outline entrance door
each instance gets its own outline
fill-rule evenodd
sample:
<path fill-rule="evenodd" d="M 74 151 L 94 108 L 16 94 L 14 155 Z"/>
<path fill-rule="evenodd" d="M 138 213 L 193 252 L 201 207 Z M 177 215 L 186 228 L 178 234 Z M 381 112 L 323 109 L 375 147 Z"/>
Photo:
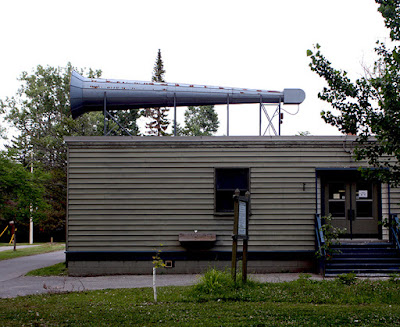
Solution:
<path fill-rule="evenodd" d="M 379 217 L 380 183 L 365 181 L 358 178 L 356 179 L 353 178 L 342 181 L 329 179 L 325 184 L 325 214 L 331 214 L 333 227 L 346 228 L 346 233 L 342 237 L 361 238 L 379 238 L 379 224 L 378 226 Z"/>

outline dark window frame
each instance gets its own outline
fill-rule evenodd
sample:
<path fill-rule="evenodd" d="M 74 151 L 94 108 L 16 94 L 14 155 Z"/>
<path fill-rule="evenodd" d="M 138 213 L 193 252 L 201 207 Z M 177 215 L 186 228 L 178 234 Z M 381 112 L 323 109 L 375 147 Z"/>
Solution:
<path fill-rule="evenodd" d="M 251 177 L 251 169 L 248 167 L 215 167 L 214 170 L 214 215 L 221 217 L 233 217 L 233 209 L 228 211 L 222 211 L 218 209 L 221 206 L 217 203 L 220 198 L 216 195 L 220 192 L 229 192 L 229 196 L 233 196 L 235 190 L 234 188 L 218 189 L 218 177 L 219 171 L 238 170 L 245 171 L 247 175 L 247 189 L 241 188 L 240 190 L 242 196 L 247 191 L 251 192 L 251 183 L 250 185 Z M 233 205 L 233 199 L 232 202 Z"/>

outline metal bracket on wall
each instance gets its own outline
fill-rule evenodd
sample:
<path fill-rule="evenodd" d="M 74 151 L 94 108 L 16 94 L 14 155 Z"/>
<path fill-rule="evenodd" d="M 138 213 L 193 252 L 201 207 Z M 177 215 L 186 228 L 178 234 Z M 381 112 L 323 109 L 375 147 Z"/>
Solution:
<path fill-rule="evenodd" d="M 103 110 L 104 118 L 104 136 L 109 136 L 114 130 L 116 131 L 123 130 L 127 135 L 132 136 L 127 129 L 122 126 L 117 120 L 107 109 L 107 101 L 106 92 L 104 92 L 104 106 Z M 114 123 L 112 127 L 110 123 L 112 120 Z M 108 127 L 109 129 L 111 126 L 111 129 L 107 131 Z"/>

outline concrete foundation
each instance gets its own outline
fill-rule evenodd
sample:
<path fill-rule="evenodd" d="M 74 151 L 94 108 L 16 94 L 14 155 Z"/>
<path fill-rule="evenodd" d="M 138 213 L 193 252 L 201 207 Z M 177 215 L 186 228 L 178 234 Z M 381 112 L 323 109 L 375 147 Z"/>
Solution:
<path fill-rule="evenodd" d="M 151 274 L 153 266 L 152 261 L 69 261 L 68 266 L 69 276 L 91 276 L 110 275 L 133 274 Z M 311 272 L 315 271 L 315 263 L 311 261 L 301 260 L 290 260 L 286 261 L 270 260 L 254 261 L 248 262 L 248 273 L 276 273 L 299 272 Z M 231 261 L 167 261 L 166 263 L 171 265 L 170 267 L 160 268 L 158 270 L 160 274 L 195 274 L 202 273 L 211 268 L 216 268 L 222 270 L 231 268 Z M 241 262 L 238 262 L 238 270 L 241 270 Z"/>

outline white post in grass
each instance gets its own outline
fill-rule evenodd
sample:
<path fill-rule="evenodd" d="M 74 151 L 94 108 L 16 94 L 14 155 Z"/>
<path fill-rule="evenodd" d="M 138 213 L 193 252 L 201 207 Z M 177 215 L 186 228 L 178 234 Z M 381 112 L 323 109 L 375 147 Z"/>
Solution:
<path fill-rule="evenodd" d="M 158 268 L 154 267 L 153 268 L 153 286 L 154 300 L 155 304 L 157 301 L 157 295 L 156 280 L 156 269 Z"/>
<path fill-rule="evenodd" d="M 153 259 L 153 284 L 154 300 L 155 304 L 157 301 L 157 297 L 156 278 L 156 272 L 157 268 L 161 268 L 165 267 L 165 263 L 163 261 L 160 257 L 161 250 L 156 250 L 156 255 L 152 257 Z M 162 247 L 162 244 L 161 245 Z"/>

